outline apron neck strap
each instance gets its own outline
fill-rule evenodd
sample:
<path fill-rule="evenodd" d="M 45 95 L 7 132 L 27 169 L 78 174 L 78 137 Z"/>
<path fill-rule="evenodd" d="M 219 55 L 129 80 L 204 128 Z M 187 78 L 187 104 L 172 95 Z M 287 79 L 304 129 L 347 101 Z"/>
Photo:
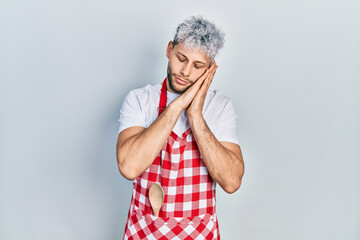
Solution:
<path fill-rule="evenodd" d="M 165 78 L 164 82 L 163 80 L 161 91 L 159 105 L 159 109 L 158 116 L 160 116 L 162 112 L 163 112 L 166 107 L 167 99 L 167 93 L 166 84 L 167 78 Z"/>

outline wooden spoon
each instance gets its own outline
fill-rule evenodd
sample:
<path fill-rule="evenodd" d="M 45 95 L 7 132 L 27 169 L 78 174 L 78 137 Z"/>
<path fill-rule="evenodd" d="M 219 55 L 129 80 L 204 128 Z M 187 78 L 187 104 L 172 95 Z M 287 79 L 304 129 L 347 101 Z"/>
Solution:
<path fill-rule="evenodd" d="M 149 198 L 153 212 L 155 217 L 158 217 L 159 213 L 164 201 L 164 193 L 163 189 L 160 184 L 156 183 L 155 183 L 151 185 L 149 191 Z"/>

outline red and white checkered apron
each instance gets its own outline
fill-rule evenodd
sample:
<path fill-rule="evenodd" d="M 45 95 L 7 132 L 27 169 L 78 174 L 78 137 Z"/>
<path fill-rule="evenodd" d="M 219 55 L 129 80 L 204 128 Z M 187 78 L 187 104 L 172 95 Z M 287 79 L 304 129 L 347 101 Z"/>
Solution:
<path fill-rule="evenodd" d="M 216 184 L 211 178 L 203 161 L 196 143 L 190 128 L 180 136 L 172 132 L 168 138 L 166 143 L 152 164 L 144 173 L 134 180 L 133 185 L 133 192 L 123 239 L 179 239 L 183 240 L 204 239 L 220 239 L 218 224 L 215 208 L 215 190 Z M 153 215 L 148 195 L 149 189 L 152 184 L 157 182 L 162 185 L 164 192 L 164 203 L 159 213 L 159 218 Z M 162 85 L 159 107 L 159 116 L 166 107 L 167 96 L 165 79 Z"/>

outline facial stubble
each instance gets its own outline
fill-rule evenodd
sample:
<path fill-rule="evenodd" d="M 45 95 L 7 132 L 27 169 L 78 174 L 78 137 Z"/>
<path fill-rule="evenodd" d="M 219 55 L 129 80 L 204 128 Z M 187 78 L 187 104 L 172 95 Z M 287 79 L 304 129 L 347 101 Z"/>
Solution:
<path fill-rule="evenodd" d="M 174 81 L 175 81 L 172 77 L 173 73 L 172 75 L 172 71 L 169 65 L 167 71 L 167 76 L 169 84 L 170 89 L 174 92 L 178 94 L 182 94 L 183 93 L 189 88 L 193 85 L 191 83 L 191 85 L 187 87 L 183 90 L 176 89 L 175 84 L 174 86 Z"/>

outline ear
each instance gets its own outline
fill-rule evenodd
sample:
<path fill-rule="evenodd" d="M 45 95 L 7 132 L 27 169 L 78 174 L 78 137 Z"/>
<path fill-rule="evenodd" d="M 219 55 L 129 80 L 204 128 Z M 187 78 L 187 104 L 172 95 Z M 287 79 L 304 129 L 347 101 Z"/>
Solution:
<path fill-rule="evenodd" d="M 173 42 L 171 41 L 169 41 L 166 52 L 166 55 L 169 60 L 170 57 L 170 53 L 173 48 Z"/>

